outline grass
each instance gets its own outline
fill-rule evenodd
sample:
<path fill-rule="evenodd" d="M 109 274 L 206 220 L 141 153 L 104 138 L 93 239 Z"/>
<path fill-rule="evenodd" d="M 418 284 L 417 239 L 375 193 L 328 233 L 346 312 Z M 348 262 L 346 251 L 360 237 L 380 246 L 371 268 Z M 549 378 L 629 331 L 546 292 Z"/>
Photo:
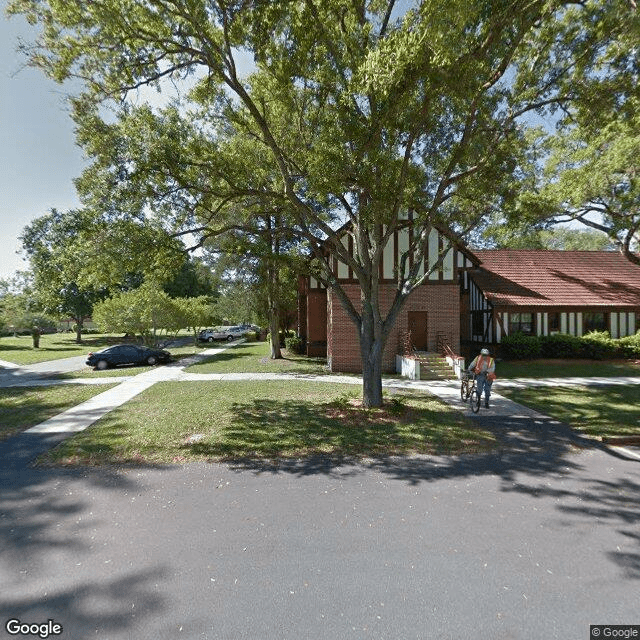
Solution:
<path fill-rule="evenodd" d="M 65 442 L 44 457 L 44 462 L 57 464 L 164 463 L 209 460 L 295 458 L 317 454 L 352 457 L 372 457 L 396 454 L 450 454 L 488 450 L 497 445 L 493 435 L 476 427 L 460 413 L 434 398 L 408 392 L 394 394 L 382 409 L 365 410 L 359 405 L 359 387 L 293 380 L 287 383 L 270 381 L 232 382 L 159 383 L 101 419 L 93 427 Z"/>
<path fill-rule="evenodd" d="M 533 360 L 529 361 L 501 361 L 496 364 L 496 372 L 499 378 L 511 379 L 516 378 L 583 377 L 593 377 L 640 376 L 640 361 L 627 360 L 613 361 L 571 360 Z"/>
<path fill-rule="evenodd" d="M 92 334 L 85 337 L 82 344 L 76 344 L 75 339 L 75 333 L 57 333 L 53 334 L 43 334 L 40 338 L 40 348 L 34 349 L 31 335 L 18 337 L 8 336 L 0 337 L 0 359 L 20 365 L 30 364 L 87 354 L 91 351 L 97 350 L 119 342 L 121 337 L 102 334 Z"/>
<path fill-rule="evenodd" d="M 625 386 L 612 386 L 599 387 L 531 387 L 520 390 L 505 389 L 500 392 L 515 402 L 523 404 L 568 424 L 577 431 L 593 436 L 630 435 L 640 435 L 640 414 L 638 407 L 639 387 L 635 385 Z"/>
<path fill-rule="evenodd" d="M 110 388 L 115 385 L 99 385 L 84 386 L 76 385 L 64 385 L 45 387 L 24 387 L 0 388 L 0 441 L 23 430 L 27 429 L 84 401 Z"/>
<path fill-rule="evenodd" d="M 283 349 L 284 359 L 274 360 L 269 359 L 269 347 L 267 342 L 249 342 L 236 345 L 198 364 L 191 366 L 187 370 L 192 373 L 292 373 L 304 375 L 325 375 L 329 373 L 324 367 L 327 361 L 323 358 L 310 358 L 306 356 L 291 354 Z"/>
<path fill-rule="evenodd" d="M 51 380 L 68 380 L 94 378 L 105 378 L 135 376 L 153 368 L 148 366 L 128 366 L 113 367 L 102 371 L 96 370 L 90 367 L 85 367 L 77 371 L 65 373 L 61 373 L 50 376 Z"/>

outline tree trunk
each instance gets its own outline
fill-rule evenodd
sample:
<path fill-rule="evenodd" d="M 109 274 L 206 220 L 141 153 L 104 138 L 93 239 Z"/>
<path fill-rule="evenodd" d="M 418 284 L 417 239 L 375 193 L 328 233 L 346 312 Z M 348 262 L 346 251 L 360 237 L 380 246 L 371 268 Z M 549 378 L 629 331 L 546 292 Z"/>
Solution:
<path fill-rule="evenodd" d="M 270 341 L 271 345 L 270 356 L 271 359 L 281 359 L 282 357 L 280 346 L 279 325 L 279 319 L 277 311 L 274 309 L 269 309 L 269 319 Z"/>
<path fill-rule="evenodd" d="M 386 335 L 380 327 L 376 327 L 372 312 L 366 313 L 363 308 L 362 320 L 360 332 L 360 340 L 363 382 L 363 406 L 367 408 L 381 407 L 383 403 L 382 390 L 382 360 L 386 339 Z"/>
<path fill-rule="evenodd" d="M 383 403 L 381 374 L 382 364 L 382 351 L 377 345 L 373 345 L 372 349 L 367 355 L 363 355 L 362 359 L 363 369 L 363 406 L 367 408 L 381 407 Z"/>
<path fill-rule="evenodd" d="M 76 337 L 75 341 L 78 345 L 82 343 L 82 339 L 83 319 L 81 318 L 76 318 L 76 323 L 75 321 L 76 327 Z"/>

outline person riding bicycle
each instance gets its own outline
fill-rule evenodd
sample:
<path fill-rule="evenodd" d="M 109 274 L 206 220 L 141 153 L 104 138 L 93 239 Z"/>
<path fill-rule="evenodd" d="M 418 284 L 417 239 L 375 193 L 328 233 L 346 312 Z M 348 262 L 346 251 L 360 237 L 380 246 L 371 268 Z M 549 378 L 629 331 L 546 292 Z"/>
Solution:
<path fill-rule="evenodd" d="M 468 368 L 469 373 L 474 373 L 476 376 L 476 383 L 479 396 L 482 396 L 483 390 L 485 397 L 485 407 L 489 409 L 489 401 L 492 384 L 496 377 L 495 372 L 495 360 L 491 357 L 488 349 L 483 348 L 480 353 L 471 363 Z"/>

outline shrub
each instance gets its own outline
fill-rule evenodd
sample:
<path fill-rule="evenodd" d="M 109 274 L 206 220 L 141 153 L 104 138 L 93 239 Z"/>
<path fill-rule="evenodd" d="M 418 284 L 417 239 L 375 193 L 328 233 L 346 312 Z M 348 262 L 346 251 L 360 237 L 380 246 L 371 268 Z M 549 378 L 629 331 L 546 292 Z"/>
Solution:
<path fill-rule="evenodd" d="M 504 337 L 501 342 L 501 348 L 504 357 L 508 359 L 532 359 L 540 356 L 541 348 L 540 339 L 536 336 L 530 336 L 518 332 Z"/>
<path fill-rule="evenodd" d="M 297 336 L 293 335 L 294 336 L 287 336 L 285 339 L 285 347 L 289 352 L 297 354 L 303 354 L 303 342 L 301 338 Z"/>
<path fill-rule="evenodd" d="M 601 360 L 615 356 L 618 352 L 616 342 L 610 336 L 608 332 L 604 331 L 599 332 L 593 331 L 582 337 L 580 341 L 581 345 L 581 355 L 586 358 Z"/>
<path fill-rule="evenodd" d="M 618 345 L 621 352 L 625 357 L 636 358 L 640 358 L 640 331 L 634 335 L 628 336 L 617 340 Z"/>
<path fill-rule="evenodd" d="M 580 339 L 574 336 L 566 334 L 553 334 L 546 336 L 540 336 L 541 356 L 547 358 L 574 358 L 579 356 L 581 347 L 581 343 Z"/>

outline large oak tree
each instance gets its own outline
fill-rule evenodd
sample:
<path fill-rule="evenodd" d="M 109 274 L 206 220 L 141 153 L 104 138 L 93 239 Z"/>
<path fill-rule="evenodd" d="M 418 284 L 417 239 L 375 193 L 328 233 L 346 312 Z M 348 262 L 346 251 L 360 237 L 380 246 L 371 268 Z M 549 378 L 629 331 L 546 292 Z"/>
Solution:
<path fill-rule="evenodd" d="M 239 206 L 286 210 L 288 230 L 305 240 L 323 268 L 322 277 L 332 287 L 358 329 L 362 357 L 364 405 L 382 404 L 381 357 L 389 332 L 409 295 L 429 277 L 419 272 L 432 224 L 445 225 L 461 235 L 492 211 L 510 206 L 527 159 L 524 115 L 535 110 L 569 107 L 581 83 L 599 81 L 607 59 L 632 59 L 639 17 L 632 0 L 422 0 L 402 13 L 393 0 L 101 0 L 11 0 L 9 7 L 43 26 L 42 36 L 30 51 L 31 61 L 59 81 L 75 76 L 85 82 L 86 94 L 75 103 L 81 141 L 98 161 L 87 184 L 101 184 L 119 197 L 141 196 L 167 222 L 207 234 L 242 228 L 244 223 L 235 216 Z M 162 87 L 166 80 L 191 88 L 180 104 L 163 111 L 127 107 L 114 122 L 105 123 L 95 105 L 117 105 L 145 84 Z M 395 299 L 385 313 L 378 300 L 379 268 L 385 245 L 396 230 L 406 225 L 406 210 L 414 211 L 414 230 L 409 248 L 400 258 Z M 351 268 L 361 288 L 360 301 L 353 302 L 335 279 L 323 246 Z M 349 254 L 336 230 L 341 222 L 348 222 L 355 252 Z M 242 74 L 237 61 L 246 51 L 254 58 L 252 74 Z M 632 65 L 611 67 L 620 78 L 630 74 Z"/>

